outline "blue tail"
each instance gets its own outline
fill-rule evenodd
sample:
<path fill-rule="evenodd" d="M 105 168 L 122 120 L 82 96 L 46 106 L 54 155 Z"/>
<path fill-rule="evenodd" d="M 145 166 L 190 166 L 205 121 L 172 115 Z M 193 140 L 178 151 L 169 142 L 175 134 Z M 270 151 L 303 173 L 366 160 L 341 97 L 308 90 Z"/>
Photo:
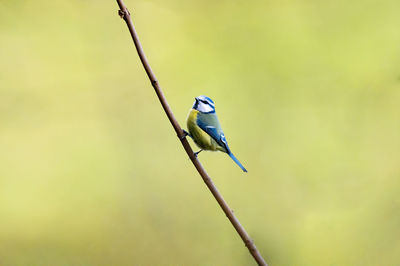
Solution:
<path fill-rule="evenodd" d="M 228 153 L 228 154 L 236 163 L 244 172 L 248 172 L 247 171 L 243 166 L 233 154 L 234 153 L 229 152 L 231 153 Z"/>

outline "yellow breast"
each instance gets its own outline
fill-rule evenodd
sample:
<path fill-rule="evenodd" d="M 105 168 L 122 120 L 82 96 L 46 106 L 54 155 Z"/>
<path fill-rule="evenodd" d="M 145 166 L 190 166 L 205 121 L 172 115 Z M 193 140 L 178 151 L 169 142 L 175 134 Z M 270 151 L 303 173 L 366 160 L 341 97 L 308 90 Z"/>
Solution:
<path fill-rule="evenodd" d="M 187 127 L 189 132 L 197 146 L 202 149 L 206 150 L 210 150 L 214 151 L 217 150 L 217 143 L 205 132 L 198 126 L 196 122 L 199 111 L 192 109 L 191 110 L 188 115 L 187 120 Z"/>

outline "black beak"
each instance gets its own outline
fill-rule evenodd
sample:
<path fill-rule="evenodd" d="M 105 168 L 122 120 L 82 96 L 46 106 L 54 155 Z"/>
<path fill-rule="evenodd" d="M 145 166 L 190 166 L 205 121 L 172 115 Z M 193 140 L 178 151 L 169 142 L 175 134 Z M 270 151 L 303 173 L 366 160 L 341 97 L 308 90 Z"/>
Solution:
<path fill-rule="evenodd" d="M 197 109 L 199 102 L 199 100 L 196 96 L 195 98 L 195 102 L 193 106 L 193 109 Z"/>

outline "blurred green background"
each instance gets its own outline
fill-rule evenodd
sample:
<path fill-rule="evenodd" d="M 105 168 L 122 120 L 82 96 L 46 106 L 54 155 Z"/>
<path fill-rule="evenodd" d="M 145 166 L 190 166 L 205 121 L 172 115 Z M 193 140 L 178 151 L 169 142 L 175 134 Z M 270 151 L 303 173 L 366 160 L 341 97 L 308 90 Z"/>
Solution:
<path fill-rule="evenodd" d="M 182 126 L 196 95 L 206 94 L 215 100 L 223 128 L 233 151 L 250 172 L 246 175 L 223 153 L 201 153 L 200 159 L 241 222 L 245 226 L 270 265 L 399 265 L 400 257 L 400 4 L 398 0 L 346 1 L 290 0 L 280 1 L 126 1 L 146 53 L 175 114 Z M 116 1 L 85 1 L 1 0 L 0 9 L 0 265 L 254 265 L 252 258 L 198 175 L 180 144 L 160 105 L 140 63 L 124 22 L 118 17 Z"/>

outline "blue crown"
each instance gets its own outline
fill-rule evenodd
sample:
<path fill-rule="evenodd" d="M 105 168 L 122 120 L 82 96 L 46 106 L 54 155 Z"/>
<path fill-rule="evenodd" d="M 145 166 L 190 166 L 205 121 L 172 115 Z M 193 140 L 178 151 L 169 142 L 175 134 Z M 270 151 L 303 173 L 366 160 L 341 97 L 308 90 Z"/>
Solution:
<path fill-rule="evenodd" d="M 207 101 L 209 103 L 211 104 L 209 105 L 215 106 L 215 104 L 212 99 L 204 95 L 203 95 L 196 97 L 200 100 Z"/>

